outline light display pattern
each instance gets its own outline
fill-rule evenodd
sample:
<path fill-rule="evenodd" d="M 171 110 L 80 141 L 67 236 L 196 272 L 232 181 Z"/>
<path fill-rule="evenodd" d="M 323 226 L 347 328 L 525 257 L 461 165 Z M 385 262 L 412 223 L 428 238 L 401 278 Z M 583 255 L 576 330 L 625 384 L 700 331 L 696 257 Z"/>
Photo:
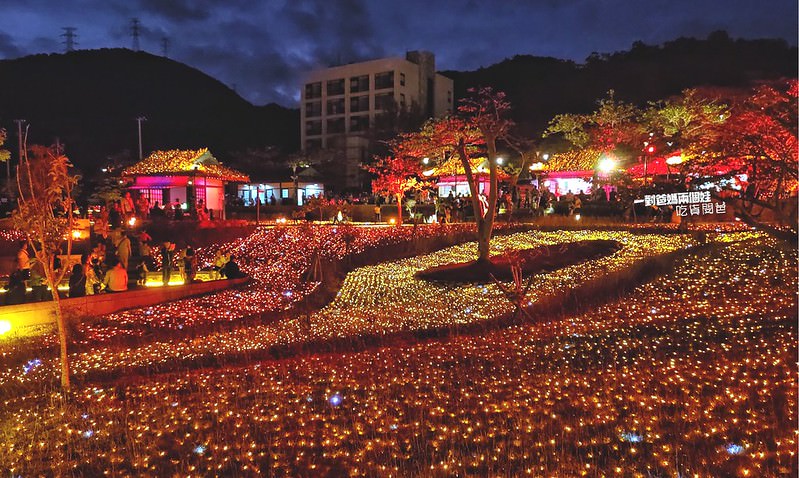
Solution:
<path fill-rule="evenodd" d="M 361 268 L 349 274 L 333 302 L 312 316 L 261 323 L 233 324 L 245 316 L 286 309 L 308 294 L 315 285 L 301 281 L 313 251 L 325 251 L 325 255 L 344 257 L 347 245 L 338 235 L 344 232 L 353 234 L 349 243 L 350 253 L 380 243 L 396 241 L 411 228 L 368 229 L 335 231 L 312 227 L 302 230 L 295 228 L 264 229 L 234 243 L 234 249 L 242 260 L 242 269 L 251 273 L 255 280 L 244 290 L 228 290 L 216 294 L 109 315 L 99 322 L 80 326 L 82 349 L 71 355 L 72 372 L 75 377 L 118 369 L 164 367 L 224 358 L 307 341 L 388 333 L 479 322 L 510 311 L 512 307 L 493 283 L 452 287 L 429 283 L 412 277 L 416 271 L 444 264 L 472 260 L 477 254 L 475 243 L 468 243 L 423 256 Z M 648 235 L 614 231 L 564 231 L 560 232 L 526 232 L 496 237 L 492 242 L 492 253 L 588 239 L 615 239 L 623 244 L 622 249 L 614 255 L 564 268 L 549 274 L 536 276 L 530 300 L 563 292 L 593 279 L 628 266 L 644 257 L 668 252 L 689 246 L 693 240 L 686 235 Z M 57 378 L 58 364 L 54 350 L 46 364 L 39 369 L 39 375 Z M 27 379 L 14 367 L 0 370 L 0 383 Z M 123 345 L 132 337 L 148 337 L 162 328 L 178 332 L 153 340 L 135 340 L 133 345 Z M 201 251 L 201 257 L 214 257 L 210 250 Z M 96 347 L 103 342 L 110 342 L 109 347 Z M 210 325 L 223 330 L 206 330 Z"/>
<path fill-rule="evenodd" d="M 727 248 L 712 248 L 678 263 L 674 273 L 639 287 L 627 296 L 586 313 L 441 341 L 398 343 L 356 353 L 316 354 L 247 365 L 156 376 L 139 381 L 89 385 L 64 402 L 57 393 L 24 394 L 5 399 L 0 460 L 11 474 L 134 475 L 211 474 L 215 475 L 334 476 L 790 476 L 796 474 L 797 381 L 796 376 L 796 255 L 761 237 L 745 242 L 726 234 Z M 418 306 L 402 315 L 422 315 L 428 311 Z"/>

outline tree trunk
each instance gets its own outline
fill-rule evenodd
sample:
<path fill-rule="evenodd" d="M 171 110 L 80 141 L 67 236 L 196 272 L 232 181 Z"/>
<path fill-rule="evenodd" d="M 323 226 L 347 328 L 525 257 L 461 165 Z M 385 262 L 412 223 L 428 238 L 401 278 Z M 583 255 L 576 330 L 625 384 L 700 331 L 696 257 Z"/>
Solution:
<path fill-rule="evenodd" d="M 489 165 L 489 185 L 488 206 L 486 214 L 478 224 L 478 261 L 488 261 L 490 250 L 490 242 L 497 208 L 498 186 L 496 156 L 496 138 L 490 137 L 486 137 L 487 154 Z"/>
<path fill-rule="evenodd" d="M 402 208 L 402 197 L 401 193 L 396 195 L 397 201 L 398 212 L 397 225 L 402 225 L 403 221 L 402 216 L 403 211 Z"/>
<path fill-rule="evenodd" d="M 67 350 L 67 338 L 66 325 L 60 301 L 60 297 L 58 291 L 57 286 L 52 286 L 51 291 L 55 306 L 57 327 L 60 347 L 61 383 L 62 389 L 66 391 L 70 391 L 70 378 L 68 357 Z"/>

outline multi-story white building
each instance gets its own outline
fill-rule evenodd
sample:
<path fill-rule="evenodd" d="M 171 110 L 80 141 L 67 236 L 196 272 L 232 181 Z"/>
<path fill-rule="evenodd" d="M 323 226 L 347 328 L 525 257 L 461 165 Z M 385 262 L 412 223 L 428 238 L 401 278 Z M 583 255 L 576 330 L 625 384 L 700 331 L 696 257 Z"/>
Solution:
<path fill-rule="evenodd" d="M 406 58 L 394 57 L 344 65 L 313 71 L 307 75 L 301 93 L 301 144 L 304 151 L 322 148 L 342 150 L 346 159 L 342 165 L 344 180 L 342 186 L 350 188 L 359 187 L 360 164 L 367 159 L 368 140 L 365 136 L 377 116 L 386 111 L 416 108 L 428 117 L 442 116 L 453 110 L 453 80 L 435 72 L 435 57 L 431 52 L 413 51 L 406 53 Z"/>

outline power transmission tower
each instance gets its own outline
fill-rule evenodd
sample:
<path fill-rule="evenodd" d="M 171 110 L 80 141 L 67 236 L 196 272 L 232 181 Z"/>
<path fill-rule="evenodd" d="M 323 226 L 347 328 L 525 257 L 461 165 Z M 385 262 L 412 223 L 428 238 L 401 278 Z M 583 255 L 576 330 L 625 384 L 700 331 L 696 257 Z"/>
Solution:
<path fill-rule="evenodd" d="M 162 56 L 166 58 L 168 58 L 169 37 L 162 37 L 161 42 L 162 52 Z"/>
<path fill-rule="evenodd" d="M 61 43 L 65 45 L 65 52 L 69 52 L 74 51 L 74 47 L 79 44 L 75 40 L 77 37 L 76 30 L 78 29 L 74 27 L 62 27 L 63 32 L 60 36 L 65 38 Z"/>
<path fill-rule="evenodd" d="M 133 51 L 139 51 L 140 49 L 139 39 L 140 31 L 140 22 L 138 18 L 133 18 L 131 21 L 132 46 Z"/>

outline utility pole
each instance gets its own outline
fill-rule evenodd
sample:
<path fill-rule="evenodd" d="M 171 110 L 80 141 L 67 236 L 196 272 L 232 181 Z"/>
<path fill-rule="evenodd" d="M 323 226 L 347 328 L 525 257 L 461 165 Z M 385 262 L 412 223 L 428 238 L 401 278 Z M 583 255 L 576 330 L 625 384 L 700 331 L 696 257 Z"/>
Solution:
<path fill-rule="evenodd" d="M 132 46 L 133 51 L 139 51 L 140 49 L 139 38 L 140 30 L 140 22 L 138 18 L 133 18 L 131 21 Z"/>
<path fill-rule="evenodd" d="M 24 144 L 22 138 L 22 125 L 27 121 L 24 119 L 17 119 L 13 120 L 17 125 L 18 129 L 18 150 L 19 164 L 21 164 L 24 148 Z M 7 162 L 7 188 L 10 194 L 11 190 L 11 176 L 10 163 L 11 161 L 10 158 Z"/>
<path fill-rule="evenodd" d="M 169 37 L 162 37 L 161 42 L 162 52 L 162 56 L 166 58 L 168 58 Z"/>
<path fill-rule="evenodd" d="M 140 116 L 135 119 L 137 120 L 138 126 L 138 140 L 139 154 L 139 158 L 140 162 L 143 158 L 142 147 L 142 129 L 141 125 L 142 121 L 146 121 L 148 119 L 144 116 Z"/>
<path fill-rule="evenodd" d="M 63 33 L 59 36 L 64 37 L 64 41 L 62 42 L 65 46 L 65 52 L 69 52 L 74 51 L 74 47 L 78 44 L 75 40 L 77 37 L 76 30 L 78 29 L 74 27 L 62 27 Z"/>

